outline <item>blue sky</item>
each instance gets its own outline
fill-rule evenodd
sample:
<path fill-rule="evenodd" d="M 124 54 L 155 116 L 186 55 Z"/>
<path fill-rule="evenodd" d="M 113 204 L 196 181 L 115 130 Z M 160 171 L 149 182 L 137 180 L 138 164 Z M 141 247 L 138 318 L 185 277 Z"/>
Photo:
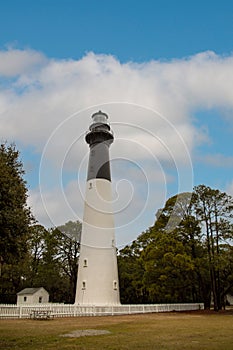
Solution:
<path fill-rule="evenodd" d="M 228 0 L 220 1 L 201 0 L 191 1 L 179 0 L 175 1 L 169 0 L 124 1 L 94 0 L 85 1 L 73 0 L 39 0 L 33 2 L 29 0 L 9 0 L 1 3 L 1 47 L 11 43 L 23 48 L 28 47 L 44 52 L 48 57 L 71 58 L 81 58 L 86 52 L 93 51 L 97 53 L 105 53 L 116 55 L 122 63 L 130 60 L 138 62 L 154 59 L 167 59 L 188 56 L 207 50 L 212 50 L 219 54 L 229 54 L 232 49 L 232 1 Z"/>
<path fill-rule="evenodd" d="M 100 109 L 108 113 L 115 136 L 115 141 L 111 148 L 113 187 L 116 215 L 117 239 L 119 246 L 128 243 L 154 222 L 155 213 L 171 195 L 188 190 L 201 183 L 233 194 L 233 157 L 232 153 L 233 113 L 233 1 L 167 1 L 127 1 L 23 0 L 10 0 L 0 3 L 0 140 L 14 141 L 21 152 L 29 189 L 29 202 L 38 221 L 49 227 L 62 224 L 69 220 L 82 219 L 82 213 L 88 150 L 83 137 L 89 125 L 91 114 Z"/>

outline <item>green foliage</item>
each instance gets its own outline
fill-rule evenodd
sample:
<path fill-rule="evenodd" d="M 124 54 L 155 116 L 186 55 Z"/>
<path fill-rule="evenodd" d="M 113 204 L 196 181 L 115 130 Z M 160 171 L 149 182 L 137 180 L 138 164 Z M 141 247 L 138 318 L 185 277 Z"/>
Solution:
<path fill-rule="evenodd" d="M 206 308 L 210 306 L 212 294 L 215 311 L 223 308 L 227 293 L 233 293 L 233 227 L 232 223 L 233 211 L 233 201 L 232 197 L 215 189 L 201 185 L 194 188 L 193 193 L 182 193 L 168 199 L 164 207 L 157 212 L 154 225 L 138 236 L 136 240 L 122 249 L 118 255 L 118 262 L 121 299 L 121 303 L 147 303 L 204 302 Z M 22 288 L 43 286 L 50 294 L 50 301 L 74 303 L 78 266 L 78 261 L 80 245 L 81 223 L 70 221 L 59 227 L 48 229 L 34 222 L 30 210 L 27 206 L 27 191 L 22 163 L 19 159 L 19 153 L 13 145 L 1 144 L 0 150 L 0 302 L 15 302 L 16 293 Z"/>
<path fill-rule="evenodd" d="M 70 222 L 60 227 L 47 230 L 42 226 L 35 223 L 26 202 L 27 200 L 27 190 L 25 181 L 23 178 L 24 172 L 22 163 L 19 159 L 19 154 L 14 145 L 7 146 L 5 143 L 0 146 L 0 232 L 1 236 L 0 245 L 0 303 L 12 303 L 16 302 L 16 293 L 21 289 L 25 287 L 38 287 L 42 286 L 49 291 L 51 301 L 73 302 L 75 295 L 81 226 L 79 222 Z"/>
<path fill-rule="evenodd" d="M 118 256 L 118 268 L 119 272 L 120 288 L 121 302 L 126 304 L 133 303 L 137 304 L 138 303 L 142 303 L 145 298 L 145 289 L 144 291 L 142 280 L 144 272 L 144 268 L 142 263 L 140 259 L 140 248 L 135 240 L 131 245 L 132 246 L 127 246 L 121 250 Z"/>
<path fill-rule="evenodd" d="M 223 278 L 226 260 L 224 256 L 229 255 L 225 253 L 231 248 L 230 242 L 233 237 L 233 227 L 231 223 L 231 220 L 233 216 L 233 201 L 232 197 L 219 191 L 203 185 L 201 185 L 194 188 L 193 200 L 195 211 L 200 222 L 203 225 L 205 234 L 203 243 L 205 244 L 208 258 L 208 267 L 211 284 L 211 291 L 213 295 L 214 308 L 216 311 L 222 308 L 226 294 L 226 290 L 230 290 L 232 288 L 231 277 L 224 280 Z M 232 264 L 230 264 L 232 270 Z"/>
<path fill-rule="evenodd" d="M 152 303 L 189 302 L 204 302 L 206 308 L 210 307 L 211 298 L 213 294 L 215 310 L 221 309 L 224 305 L 226 294 L 233 291 L 233 281 L 232 228 L 231 222 L 233 206 L 233 202 L 231 197 L 217 190 L 213 190 L 203 185 L 194 188 L 194 193 L 183 193 L 168 199 L 164 208 L 157 212 L 155 224 L 130 245 L 120 251 L 119 262 L 119 271 L 122 301 Z"/>
<path fill-rule="evenodd" d="M 35 225 L 31 227 L 31 233 L 29 241 L 30 253 L 29 251 L 28 269 L 25 277 L 24 287 L 37 287 L 42 286 L 50 293 L 50 301 L 57 302 L 74 302 L 77 277 L 78 261 L 81 229 L 81 225 L 78 221 L 76 222 L 69 221 L 65 225 L 47 230 L 42 225 Z"/>
<path fill-rule="evenodd" d="M 14 145 L 1 144 L 0 147 L 0 232 L 1 236 L 0 245 L 0 302 L 3 301 L 6 295 L 10 296 L 15 294 L 21 283 L 21 274 L 24 267 L 24 260 L 27 254 L 27 240 L 29 231 L 29 227 L 33 219 L 26 202 L 27 198 L 27 190 L 25 181 L 23 178 L 24 172 L 22 164 L 19 158 L 19 154 Z"/>
<path fill-rule="evenodd" d="M 78 261 L 80 248 L 81 230 L 82 226 L 79 221 L 74 222 L 70 221 L 64 225 L 57 227 L 56 231 L 59 250 L 58 254 L 61 268 L 63 270 L 63 274 L 68 278 L 69 282 L 69 298 L 68 300 L 71 304 L 75 299 L 75 295 L 77 279 L 78 267 Z"/>
<path fill-rule="evenodd" d="M 19 153 L 12 144 L 10 147 L 5 144 L 1 144 L 0 149 L 0 229 L 1 233 L 0 250 L 1 257 L 4 263 L 8 263 L 17 257 L 22 256 L 26 250 L 25 239 L 28 228 L 32 218 L 29 210 L 26 204 L 27 194 L 26 184 L 23 178 L 24 172 L 22 164 L 19 158 Z"/>

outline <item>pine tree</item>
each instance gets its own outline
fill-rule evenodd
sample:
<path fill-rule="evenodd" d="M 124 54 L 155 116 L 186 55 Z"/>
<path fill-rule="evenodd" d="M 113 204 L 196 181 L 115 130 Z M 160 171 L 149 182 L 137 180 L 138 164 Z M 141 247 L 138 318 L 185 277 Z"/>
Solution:
<path fill-rule="evenodd" d="M 29 226 L 32 220 L 32 216 L 26 202 L 27 200 L 27 192 L 26 183 L 23 177 L 24 173 L 22 162 L 19 159 L 19 152 L 14 145 L 8 145 L 5 143 L 0 145 L 0 238 L 1 236 L 0 245 L 0 289 L 1 300 L 7 294 L 13 294 L 17 292 L 20 285 L 22 263 L 23 259 L 27 253 L 27 237 Z"/>

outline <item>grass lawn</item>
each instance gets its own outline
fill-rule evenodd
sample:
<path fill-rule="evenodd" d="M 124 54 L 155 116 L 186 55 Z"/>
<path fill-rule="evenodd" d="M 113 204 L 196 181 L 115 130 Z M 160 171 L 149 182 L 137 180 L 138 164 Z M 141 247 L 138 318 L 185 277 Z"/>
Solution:
<path fill-rule="evenodd" d="M 106 349 L 110 350 L 119 349 L 125 350 L 138 349 L 148 350 L 159 349 L 167 349 L 174 350 L 178 349 L 223 350 L 233 350 L 233 311 L 216 313 L 200 311 L 199 312 L 181 313 L 170 313 L 134 315 L 117 316 L 95 317 L 59 318 L 51 320 L 0 320 L 0 349 L 4 350 L 9 349 L 31 349 L 35 350 L 52 349 L 60 349 L 99 350 Z M 111 333 L 91 336 L 71 337 L 61 337 L 65 334 L 80 330 L 104 330 Z"/>

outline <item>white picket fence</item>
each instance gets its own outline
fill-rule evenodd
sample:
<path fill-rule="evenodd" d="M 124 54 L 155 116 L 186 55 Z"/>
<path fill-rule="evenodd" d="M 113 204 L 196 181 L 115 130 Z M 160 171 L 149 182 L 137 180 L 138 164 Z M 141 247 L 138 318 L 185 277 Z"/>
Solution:
<path fill-rule="evenodd" d="M 67 317 L 90 316 L 95 316 L 118 315 L 129 314 L 150 313 L 161 312 L 184 311 L 192 311 L 197 310 L 204 309 L 204 305 L 201 303 L 177 304 L 151 304 L 129 305 L 105 306 L 83 306 L 72 304 L 56 304 L 51 303 L 47 304 L 23 305 L 6 305 L 0 304 L 0 318 L 4 319 L 11 318 L 30 318 L 30 315 L 36 310 L 40 311 L 41 310 L 45 311 L 47 310 L 51 313 L 53 317 Z"/>

